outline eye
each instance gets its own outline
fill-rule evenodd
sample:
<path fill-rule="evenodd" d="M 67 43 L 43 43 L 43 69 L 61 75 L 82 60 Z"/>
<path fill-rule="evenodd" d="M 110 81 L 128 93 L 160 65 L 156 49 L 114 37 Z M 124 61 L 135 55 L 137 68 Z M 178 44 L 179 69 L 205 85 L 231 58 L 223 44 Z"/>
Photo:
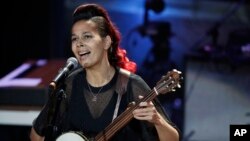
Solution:
<path fill-rule="evenodd" d="M 94 36 L 85 34 L 84 36 L 83 34 L 83 39 L 85 40 L 90 39 Z"/>
<path fill-rule="evenodd" d="M 73 42 L 77 41 L 77 37 L 72 37 L 71 40 L 71 42 Z"/>

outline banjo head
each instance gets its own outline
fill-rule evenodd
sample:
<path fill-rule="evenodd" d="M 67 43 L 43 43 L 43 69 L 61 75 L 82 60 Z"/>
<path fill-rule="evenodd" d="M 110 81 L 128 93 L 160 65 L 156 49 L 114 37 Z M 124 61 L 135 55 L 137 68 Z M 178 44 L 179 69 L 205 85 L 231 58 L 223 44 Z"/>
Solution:
<path fill-rule="evenodd" d="M 79 132 L 75 132 L 71 131 L 71 132 L 64 133 L 57 138 L 56 141 L 88 141 L 86 137 L 80 133 Z"/>

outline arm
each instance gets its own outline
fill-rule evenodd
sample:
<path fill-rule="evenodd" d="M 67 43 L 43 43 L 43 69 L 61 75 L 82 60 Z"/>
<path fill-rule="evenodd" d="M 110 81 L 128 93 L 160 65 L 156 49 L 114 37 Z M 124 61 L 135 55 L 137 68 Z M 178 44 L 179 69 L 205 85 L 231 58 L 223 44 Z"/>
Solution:
<path fill-rule="evenodd" d="M 141 120 L 143 121 L 147 121 L 152 124 L 155 128 L 160 141 L 166 141 L 164 140 L 172 141 L 176 141 L 180 140 L 179 130 L 171 123 L 166 113 L 161 105 L 157 99 L 154 99 L 153 102 L 149 101 L 150 102 L 142 102 L 139 104 L 139 108 L 133 111 L 133 115 L 135 119 Z M 133 95 L 133 100 L 136 101 L 141 98 L 142 98 L 147 95 L 151 90 L 150 88 L 142 78 L 136 75 L 132 75 L 130 81 L 129 86 L 131 86 L 129 90 Z"/>
<path fill-rule="evenodd" d="M 145 120 L 153 124 L 155 127 L 160 141 L 170 141 L 168 140 L 174 141 L 178 141 L 179 139 L 179 134 L 177 130 L 160 114 L 156 109 L 153 103 L 151 102 L 141 102 L 140 104 L 140 108 L 137 109 L 133 111 L 134 118 L 138 119 L 139 120 Z"/>
<path fill-rule="evenodd" d="M 156 117 L 155 121 L 152 122 L 157 122 L 153 125 L 155 125 L 160 141 L 171 140 L 172 141 L 178 141 L 179 139 L 179 134 L 175 128 L 167 122 L 166 121 L 162 116 L 157 113 L 158 115 Z"/>
<path fill-rule="evenodd" d="M 44 141 L 44 137 L 41 136 L 37 134 L 33 127 L 31 129 L 30 136 L 30 140 L 33 141 Z"/>

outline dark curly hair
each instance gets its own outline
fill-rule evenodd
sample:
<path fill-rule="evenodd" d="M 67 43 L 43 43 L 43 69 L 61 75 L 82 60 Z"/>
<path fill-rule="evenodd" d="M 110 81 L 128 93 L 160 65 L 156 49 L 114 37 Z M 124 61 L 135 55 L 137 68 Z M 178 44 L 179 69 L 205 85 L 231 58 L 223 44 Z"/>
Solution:
<path fill-rule="evenodd" d="M 78 6 L 73 13 L 73 24 L 78 21 L 81 20 L 90 20 L 97 24 L 98 30 L 99 33 L 101 37 L 105 37 L 108 35 L 110 36 L 112 41 L 111 46 L 108 51 L 108 58 L 111 65 L 120 67 L 132 72 L 136 72 L 136 63 L 132 61 L 130 61 L 126 55 L 126 50 L 119 47 L 120 42 L 121 38 L 120 33 L 116 27 L 112 22 L 107 12 L 104 8 L 99 5 L 95 4 L 84 4 L 79 6 Z"/>

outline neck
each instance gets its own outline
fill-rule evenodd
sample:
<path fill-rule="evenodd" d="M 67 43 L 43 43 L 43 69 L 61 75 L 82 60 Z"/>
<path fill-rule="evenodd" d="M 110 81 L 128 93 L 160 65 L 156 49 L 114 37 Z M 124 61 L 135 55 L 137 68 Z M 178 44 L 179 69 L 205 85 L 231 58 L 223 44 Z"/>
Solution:
<path fill-rule="evenodd" d="M 110 65 L 105 67 L 101 67 L 98 69 L 86 69 L 86 78 L 89 84 L 95 87 L 99 87 L 103 86 L 109 82 L 110 82 L 110 81 L 113 77 L 115 73 L 115 68 L 112 66 Z"/>

